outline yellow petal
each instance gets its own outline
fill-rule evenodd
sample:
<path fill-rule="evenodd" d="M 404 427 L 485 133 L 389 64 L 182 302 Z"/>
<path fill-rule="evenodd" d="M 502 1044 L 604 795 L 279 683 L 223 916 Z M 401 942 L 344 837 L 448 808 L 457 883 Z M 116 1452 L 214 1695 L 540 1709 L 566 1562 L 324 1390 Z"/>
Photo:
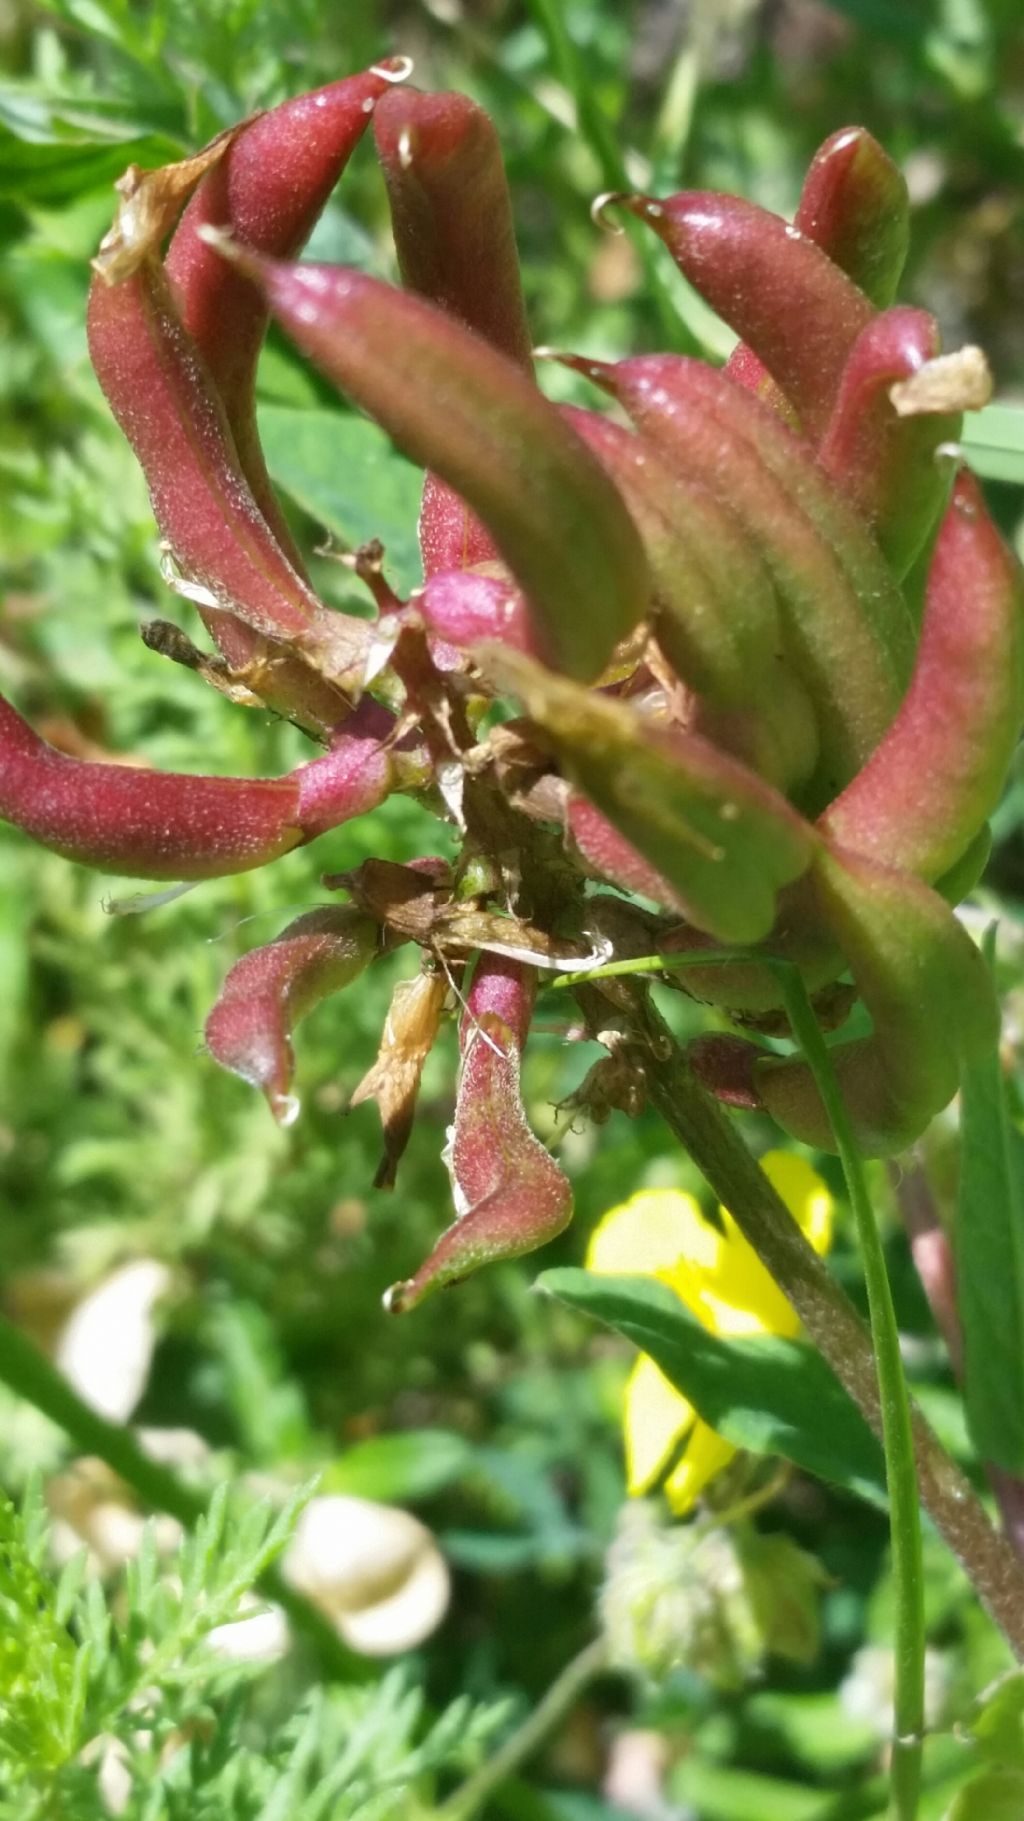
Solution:
<path fill-rule="evenodd" d="M 761 1159 L 761 1167 L 816 1251 L 822 1256 L 828 1251 L 832 1240 L 834 1205 L 833 1199 L 823 1180 L 805 1159 L 789 1151 L 775 1150 L 766 1153 Z"/>
<path fill-rule="evenodd" d="M 707 1485 L 729 1462 L 738 1450 L 702 1421 L 698 1419 L 694 1426 L 681 1461 L 666 1481 L 665 1490 L 670 1506 L 680 1516 L 689 1510 Z"/>
<path fill-rule="evenodd" d="M 640 1355 L 631 1373 L 625 1392 L 623 1419 L 628 1489 L 631 1495 L 643 1494 L 657 1478 L 671 1455 L 695 1420 L 693 1408 L 673 1386 L 648 1356 Z"/>
<path fill-rule="evenodd" d="M 589 1270 L 606 1274 L 633 1274 L 652 1275 L 669 1271 L 681 1257 L 713 1261 L 720 1239 L 714 1227 L 705 1220 L 694 1197 L 679 1190 L 643 1190 L 605 1214 L 591 1236 L 586 1261 Z"/>
<path fill-rule="evenodd" d="M 733 1338 L 764 1334 L 793 1338 L 800 1330 L 799 1318 L 729 1214 L 722 1209 L 723 1233 L 712 1260 L 682 1259 L 668 1279 L 681 1300 L 714 1333 Z M 767 1175 L 818 1252 L 826 1251 L 831 1237 L 833 1201 L 824 1183 L 807 1162 L 789 1152 L 769 1152 L 761 1161 Z"/>
<path fill-rule="evenodd" d="M 799 1318 L 731 1218 L 727 1216 L 725 1238 L 715 1270 L 696 1275 L 689 1286 L 678 1288 L 683 1299 L 713 1333 L 729 1338 L 763 1335 L 795 1336 L 799 1331 Z"/>

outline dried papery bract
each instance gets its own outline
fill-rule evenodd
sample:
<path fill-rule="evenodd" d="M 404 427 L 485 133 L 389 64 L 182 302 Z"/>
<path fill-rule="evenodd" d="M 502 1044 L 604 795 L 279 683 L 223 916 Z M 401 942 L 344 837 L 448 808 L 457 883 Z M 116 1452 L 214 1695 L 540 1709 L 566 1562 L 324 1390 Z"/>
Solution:
<path fill-rule="evenodd" d="M 412 979 L 397 984 L 384 1025 L 378 1057 L 350 1098 L 353 1107 L 372 1099 L 378 1103 L 384 1135 L 384 1154 L 374 1180 L 374 1187 L 393 1188 L 399 1163 L 411 1134 L 424 1064 L 437 1035 L 449 987 L 442 970 L 436 965 Z"/>

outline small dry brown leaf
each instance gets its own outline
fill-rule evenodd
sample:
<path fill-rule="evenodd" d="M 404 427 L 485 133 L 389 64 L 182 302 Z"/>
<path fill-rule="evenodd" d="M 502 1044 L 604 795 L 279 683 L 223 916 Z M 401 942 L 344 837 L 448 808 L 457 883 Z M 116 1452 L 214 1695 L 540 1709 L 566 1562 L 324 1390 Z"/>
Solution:
<path fill-rule="evenodd" d="M 397 984 L 384 1028 L 377 1059 L 351 1096 L 352 1107 L 374 1098 L 379 1105 L 386 1151 L 375 1178 L 375 1187 L 392 1187 L 411 1130 L 423 1067 L 437 1034 L 447 990 L 446 979 L 439 973 L 422 973 L 413 979 Z"/>

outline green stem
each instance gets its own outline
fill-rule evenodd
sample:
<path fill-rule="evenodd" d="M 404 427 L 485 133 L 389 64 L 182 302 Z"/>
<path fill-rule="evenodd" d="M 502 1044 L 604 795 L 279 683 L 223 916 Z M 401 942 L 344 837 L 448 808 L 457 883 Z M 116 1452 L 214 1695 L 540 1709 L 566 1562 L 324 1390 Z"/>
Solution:
<path fill-rule="evenodd" d="M 909 1399 L 900 1350 L 898 1328 L 881 1240 L 867 1188 L 863 1166 L 832 1061 L 797 968 L 787 965 L 776 969 L 793 1035 L 813 1074 L 835 1138 L 858 1231 L 877 1372 L 890 1513 L 895 1615 L 894 1735 L 892 1749 L 892 1814 L 895 1821 L 913 1821 L 918 1811 L 924 1722 L 925 1620 L 920 1510 Z"/>
<path fill-rule="evenodd" d="M 589 1644 L 566 1666 L 523 1722 L 481 1768 L 466 1780 L 440 1808 L 437 1821 L 467 1821 L 514 1772 L 535 1753 L 546 1737 L 575 1704 L 583 1690 L 606 1665 L 606 1646 L 602 1637 Z"/>
<path fill-rule="evenodd" d="M 613 1002 L 573 976 L 572 983 L 595 1030 L 617 1021 L 645 1074 L 651 1102 L 686 1149 L 796 1311 L 809 1335 L 878 1436 L 883 1432 L 874 1350 L 862 1319 L 804 1235 L 739 1136 L 730 1117 L 697 1078 L 644 989 L 616 987 Z M 1024 1661 L 1024 1568 L 1005 1538 L 996 1531 L 971 1483 L 946 1453 L 918 1410 L 911 1407 L 912 1431 L 921 1501 L 1018 1657 Z M 663 968 L 668 958 L 657 957 L 654 965 Z"/>
<path fill-rule="evenodd" d="M 89 1407 L 54 1367 L 12 1322 L 0 1315 L 0 1381 L 63 1429 L 81 1453 L 98 1457 L 129 1486 L 146 1508 L 173 1516 L 188 1529 L 206 1512 L 207 1500 L 165 1466 L 148 1458 L 129 1429 L 105 1419 Z M 367 1669 L 361 1658 L 349 1651 L 327 1620 L 271 1566 L 262 1573 L 257 1584 L 261 1592 L 284 1610 L 294 1626 L 314 1647 L 326 1673 L 338 1681 L 365 1680 Z"/>
<path fill-rule="evenodd" d="M 527 0 L 528 9 L 546 42 L 551 64 L 559 81 L 571 97 L 576 113 L 577 125 L 600 170 L 602 180 L 608 191 L 630 193 L 635 187 L 629 176 L 620 138 L 596 99 L 594 83 L 586 74 L 581 59 L 564 17 L 562 0 Z M 685 343 L 682 351 L 700 354 L 705 352 L 676 307 L 664 279 L 658 256 L 660 249 L 651 244 L 650 232 L 631 223 L 623 225 L 642 261 L 648 294 L 653 298 L 663 329 L 670 335 L 674 346 Z"/>

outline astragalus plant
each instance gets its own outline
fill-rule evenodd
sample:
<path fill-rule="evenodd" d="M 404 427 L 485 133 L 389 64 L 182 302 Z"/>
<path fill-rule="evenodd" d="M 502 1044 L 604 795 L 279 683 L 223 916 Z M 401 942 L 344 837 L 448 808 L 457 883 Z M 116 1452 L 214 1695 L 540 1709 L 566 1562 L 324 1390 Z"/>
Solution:
<path fill-rule="evenodd" d="M 909 206 L 902 176 L 867 131 L 838 131 L 813 159 L 793 226 L 742 199 L 706 193 L 601 198 L 601 216 L 635 215 L 741 341 L 724 370 L 669 352 L 605 362 L 557 354 L 595 384 L 594 409 L 559 409 L 536 385 L 501 154 L 489 119 L 462 95 L 418 93 L 396 59 L 240 123 L 184 163 L 123 177 L 118 216 L 97 257 L 88 315 L 92 364 L 145 471 L 174 589 L 194 603 L 214 648 L 203 652 L 159 622 L 146 641 L 190 664 L 235 701 L 294 721 L 321 751 L 283 778 L 249 780 L 82 763 L 46 746 L 9 705 L 0 710 L 0 812 L 72 861 L 157 880 L 188 881 L 261 866 L 403 790 L 427 803 L 461 842 L 454 863 L 414 853 L 330 880 L 346 900 L 302 916 L 231 969 L 206 1026 L 210 1054 L 264 1091 L 278 1118 L 293 1118 L 291 1031 L 302 1015 L 402 943 L 419 952 L 420 967 L 398 988 L 362 1098 L 379 1100 L 386 1136 L 380 1181 L 394 1181 L 424 1061 L 447 1006 L 461 1002 L 461 1064 L 448 1154 L 457 1218 L 389 1306 L 402 1311 L 490 1259 L 528 1252 L 561 1231 L 572 1211 L 569 1180 L 527 1126 L 518 1085 L 538 988 L 558 978 L 576 1003 L 576 1027 L 608 1047 L 583 1094 L 598 1111 L 651 1098 L 680 1134 L 872 1421 L 880 1420 L 871 1354 L 854 1314 L 743 1149 L 715 1100 L 765 1110 L 792 1137 L 829 1151 L 838 1104 L 860 1155 L 896 1154 L 954 1097 L 963 1065 L 994 1046 L 999 1017 L 987 967 L 953 909 L 977 878 L 1022 713 L 1021 577 L 957 451 L 961 409 L 985 401 L 988 376 L 976 349 L 942 355 L 933 317 L 893 302 L 906 248 Z M 255 426 L 254 373 L 269 318 L 425 472 L 420 531 L 424 579 L 408 600 L 395 596 L 378 545 L 350 554 L 377 615 L 350 618 L 318 600 L 269 482 Z M 376 136 L 404 289 L 347 268 L 294 262 L 351 151 L 366 129 Z M 1017 1570 L 923 1427 L 917 1446 L 925 1496 L 1006 1624 Z M 629 966 L 655 952 L 665 980 L 712 1008 L 714 1028 L 681 1055 Z M 839 1028 L 859 1001 L 870 1032 L 831 1047 L 836 1094 L 825 1094 L 804 1038 L 786 1055 L 795 978 L 814 1033 Z"/>

